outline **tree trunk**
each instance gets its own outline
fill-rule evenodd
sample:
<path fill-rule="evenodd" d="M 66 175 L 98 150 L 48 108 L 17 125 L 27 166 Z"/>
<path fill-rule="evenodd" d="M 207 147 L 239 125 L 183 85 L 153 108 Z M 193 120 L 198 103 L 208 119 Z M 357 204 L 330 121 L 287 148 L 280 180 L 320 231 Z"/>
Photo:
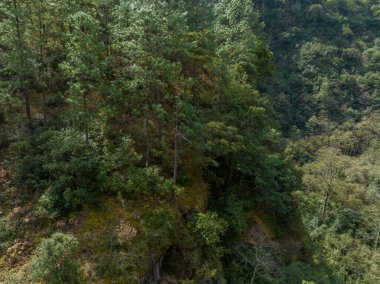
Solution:
<path fill-rule="evenodd" d="M 266 0 L 262 0 L 262 15 L 264 15 L 266 10 L 266 5 L 265 7 L 266 2 L 265 4 Z"/>
<path fill-rule="evenodd" d="M 300 14 L 301 10 L 301 2 L 298 0 L 296 0 L 293 4 L 293 9 L 295 10 L 297 14 Z"/>
<path fill-rule="evenodd" d="M 154 110 L 154 114 L 156 118 L 157 124 L 158 139 L 159 143 L 160 151 L 163 150 L 163 127 L 162 123 L 161 118 L 158 111 Z M 161 96 L 159 92 L 154 87 L 154 91 L 156 94 L 155 102 L 157 105 L 161 105 Z M 161 162 L 163 162 L 162 160 Z"/>
<path fill-rule="evenodd" d="M 380 234 L 380 221 L 378 225 L 377 233 L 375 241 L 375 244 L 374 247 L 376 253 L 378 245 Z"/>
<path fill-rule="evenodd" d="M 147 110 L 146 110 L 144 122 L 145 126 L 145 132 L 146 148 L 145 159 L 146 163 L 146 167 L 148 167 L 150 164 L 150 150 L 151 152 L 149 129 L 149 123 Z"/>
<path fill-rule="evenodd" d="M 159 146 L 159 150 L 162 151 L 163 151 L 163 128 L 161 120 L 158 116 L 157 114 L 157 122 L 158 134 Z M 163 164 L 163 157 L 161 154 L 161 164 Z"/>
<path fill-rule="evenodd" d="M 43 6 L 42 0 L 40 0 L 39 11 L 39 34 L 40 46 L 39 50 L 40 56 L 40 72 L 41 80 L 45 80 L 45 62 L 43 52 L 44 52 L 44 48 L 43 44 L 44 40 L 44 26 L 42 22 L 42 4 Z M 42 93 L 43 98 L 43 102 L 42 102 L 44 122 L 46 123 L 47 119 L 46 102 L 46 96 L 45 91 L 44 89 Z"/>
<path fill-rule="evenodd" d="M 43 111 L 44 121 L 46 124 L 47 120 L 47 116 L 46 103 L 46 95 L 44 91 L 43 94 Z"/>
<path fill-rule="evenodd" d="M 258 266 L 258 264 L 256 264 L 254 270 L 254 271 L 251 278 L 250 284 L 253 284 L 256 277 L 257 270 Z"/>
<path fill-rule="evenodd" d="M 32 128 L 32 119 L 30 105 L 30 97 L 28 93 L 26 92 L 24 92 L 25 104 L 26 112 L 28 123 L 30 128 Z"/>
<path fill-rule="evenodd" d="M 178 159 L 179 137 L 179 127 L 178 122 L 179 124 L 178 117 L 178 102 L 176 102 L 176 116 L 174 134 L 174 155 L 173 174 L 173 181 L 175 182 L 177 181 L 178 169 Z"/>
<path fill-rule="evenodd" d="M 323 206 L 321 216 L 322 221 L 324 220 L 327 209 L 330 193 L 330 190 L 327 190 L 325 194 Z"/>
<path fill-rule="evenodd" d="M 87 101 L 86 94 L 84 91 L 82 97 L 83 99 L 83 103 L 84 119 L 85 135 L 86 143 L 88 146 L 89 142 L 89 137 L 88 120 L 87 114 L 88 112 L 87 105 Z"/>

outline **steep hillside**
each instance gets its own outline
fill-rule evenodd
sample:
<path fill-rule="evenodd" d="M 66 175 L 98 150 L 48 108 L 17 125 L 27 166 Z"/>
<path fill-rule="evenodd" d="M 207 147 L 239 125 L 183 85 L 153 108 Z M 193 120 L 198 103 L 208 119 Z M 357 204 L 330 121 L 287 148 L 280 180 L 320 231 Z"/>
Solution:
<path fill-rule="evenodd" d="M 284 147 L 270 99 L 260 88 L 261 82 L 274 75 L 273 55 L 268 48 L 259 13 L 248 0 L 228 1 L 81 1 L 58 2 L 49 0 L 31 1 L 6 0 L 0 3 L 0 62 L 1 192 L 0 240 L 1 262 L 0 281 L 8 283 L 146 283 L 150 282 L 183 283 L 269 281 L 281 281 L 287 277 L 283 271 L 293 261 L 308 258 L 303 242 L 304 232 L 291 192 L 300 187 L 300 174 L 283 154 Z"/>
<path fill-rule="evenodd" d="M 378 163 L 379 83 L 379 70 L 380 7 L 378 1 L 268 1 L 257 1 L 257 8 L 262 11 L 271 48 L 276 57 L 277 80 L 273 82 L 269 91 L 281 119 L 282 128 L 289 141 L 286 152 L 288 157 L 296 161 L 303 171 L 303 190 L 292 193 L 299 206 L 309 237 L 314 260 L 326 268 L 325 272 L 309 273 L 305 280 L 312 280 L 318 283 L 379 283 L 380 273 L 378 248 L 379 228 L 379 209 Z M 320 276 L 330 275 L 329 280 Z"/>
<path fill-rule="evenodd" d="M 379 130 L 380 7 L 378 1 L 312 0 L 212 0 L 110 0 L 34 1 L 2 0 L 0 8 L 0 283 L 327 283 L 379 283 L 380 269 L 378 248 L 380 235 Z"/>

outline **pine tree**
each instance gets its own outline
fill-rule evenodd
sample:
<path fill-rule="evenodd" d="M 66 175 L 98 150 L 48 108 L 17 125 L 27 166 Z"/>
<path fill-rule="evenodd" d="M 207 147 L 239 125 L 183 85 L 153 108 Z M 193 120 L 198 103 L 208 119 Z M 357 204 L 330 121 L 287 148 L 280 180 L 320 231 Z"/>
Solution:
<path fill-rule="evenodd" d="M 29 12 L 31 6 L 29 1 L 8 0 L 2 2 L 0 7 L 2 8 L 0 32 L 1 48 L 6 52 L 1 52 L 0 59 L 2 63 L 2 76 L 6 78 L 5 87 L 8 93 L 24 101 L 25 111 L 29 128 L 33 127 L 32 126 L 31 95 L 30 92 L 33 87 L 36 71 L 36 66 L 35 55 L 32 48 L 27 43 L 30 36 L 29 24 L 30 16 Z"/>
<path fill-rule="evenodd" d="M 101 84 L 102 74 L 102 69 L 101 54 L 105 47 L 99 41 L 99 22 L 88 12 L 78 11 L 68 17 L 68 21 L 71 29 L 67 35 L 67 46 L 66 44 L 67 54 L 66 59 L 61 65 L 69 81 L 69 92 L 73 106 L 80 105 L 82 110 L 74 114 L 74 124 L 85 132 L 86 140 L 88 143 L 91 123 L 95 118 L 91 116 L 94 112 L 91 109 L 96 101 L 90 99 L 98 95 L 98 88 Z"/>
<path fill-rule="evenodd" d="M 113 31 L 113 38 L 115 38 L 117 49 L 115 53 L 117 83 L 121 93 L 129 94 L 128 100 L 131 107 L 130 118 L 143 129 L 142 137 L 145 142 L 145 162 L 147 166 L 152 162 L 152 148 L 156 145 L 161 151 L 165 132 L 169 128 L 163 126 L 173 120 L 174 146 L 174 157 L 178 156 L 177 152 L 178 142 L 178 109 L 177 105 L 178 99 L 184 92 L 185 81 L 183 63 L 186 59 L 188 47 L 187 38 L 187 20 L 182 1 L 159 1 L 148 0 L 142 1 L 122 2 L 117 10 L 117 22 L 116 27 Z M 156 138 L 153 133 L 154 129 L 158 129 Z M 173 162 L 176 164 L 176 157 Z M 129 79 L 125 82 L 125 77 Z"/>
<path fill-rule="evenodd" d="M 265 63 L 270 63 L 272 57 L 260 36 L 262 32 L 263 25 L 260 21 L 259 13 L 253 9 L 253 4 L 251 0 L 221 0 L 215 7 L 215 19 L 214 30 L 217 42 L 219 47 L 217 52 L 234 71 L 239 73 L 239 77 L 243 76 L 251 83 L 257 83 L 261 75 L 266 73 L 266 68 Z"/>

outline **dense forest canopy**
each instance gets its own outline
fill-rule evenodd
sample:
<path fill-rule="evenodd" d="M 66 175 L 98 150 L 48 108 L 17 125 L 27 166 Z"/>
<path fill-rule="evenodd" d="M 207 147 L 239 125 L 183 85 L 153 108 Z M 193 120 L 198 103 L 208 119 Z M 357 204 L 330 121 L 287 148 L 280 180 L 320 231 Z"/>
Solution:
<path fill-rule="evenodd" d="M 380 232 L 380 111 L 380 5 L 377 0 L 110 0 L 2 0 L 0 4 L 0 283 L 366 283 L 380 283 L 380 255 L 378 251 Z"/>

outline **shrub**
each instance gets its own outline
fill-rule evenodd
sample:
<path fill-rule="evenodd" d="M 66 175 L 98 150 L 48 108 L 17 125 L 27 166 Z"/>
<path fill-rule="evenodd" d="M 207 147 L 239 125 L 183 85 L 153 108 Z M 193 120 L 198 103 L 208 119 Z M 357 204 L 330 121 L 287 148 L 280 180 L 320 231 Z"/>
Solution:
<path fill-rule="evenodd" d="M 112 283 L 136 283 L 137 279 L 134 278 L 133 272 L 137 270 L 136 264 L 134 262 L 131 255 L 126 252 L 122 251 L 114 251 L 102 256 L 102 257 L 97 268 L 100 274 L 112 280 L 111 284 Z"/>
<path fill-rule="evenodd" d="M 118 146 L 114 147 L 107 142 L 104 152 L 104 160 L 107 170 L 108 176 L 107 180 L 105 184 L 105 190 L 113 192 L 121 192 L 126 191 L 126 186 L 128 178 L 128 175 L 132 174 L 137 163 L 141 160 L 141 156 L 135 151 L 134 147 L 134 143 L 132 139 L 128 137 L 123 137 L 121 142 Z"/>
<path fill-rule="evenodd" d="M 126 191 L 134 197 L 138 197 L 143 195 L 147 195 L 154 192 L 153 191 L 157 188 L 158 184 L 162 182 L 162 178 L 159 173 L 159 169 L 156 167 L 150 167 L 146 168 L 142 168 L 138 169 L 130 176 L 126 186 Z"/>
<path fill-rule="evenodd" d="M 354 237 L 360 226 L 363 222 L 363 218 L 361 214 L 358 212 L 349 208 L 343 208 L 343 209 L 338 210 L 337 217 L 334 222 L 333 227 L 337 233 L 341 234 L 345 233 L 349 233 Z"/>
<path fill-rule="evenodd" d="M 125 187 L 126 193 L 135 198 L 155 194 L 165 198 L 171 198 L 182 193 L 184 189 L 175 184 L 172 180 L 166 179 L 160 175 L 159 168 L 155 167 L 150 167 L 144 168 L 135 169 L 133 173 L 130 176 Z"/>
<path fill-rule="evenodd" d="M 32 270 L 31 275 L 34 281 L 41 281 L 45 283 L 55 284 L 70 283 L 74 284 L 82 282 L 79 263 L 75 258 L 79 248 L 79 244 L 76 238 L 70 235 L 66 235 L 62 233 L 55 233 L 50 238 L 44 239 L 42 241 L 36 250 L 32 262 Z"/>
<path fill-rule="evenodd" d="M 245 211 L 245 206 L 244 202 L 240 200 L 233 194 L 228 195 L 220 198 L 217 203 L 221 217 L 227 221 L 229 225 L 229 229 L 236 232 L 242 232 L 246 228 L 248 221 L 248 215 Z"/>
<path fill-rule="evenodd" d="M 336 283 L 337 281 L 336 279 L 332 280 L 329 277 L 327 271 L 325 271 L 324 267 L 320 266 L 314 266 L 301 262 L 297 261 L 295 262 L 291 262 L 289 266 L 285 268 L 285 272 L 286 282 L 291 284 L 302 283 Z"/>
<path fill-rule="evenodd" d="M 43 163 L 42 168 L 48 180 L 50 193 L 54 200 L 54 207 L 63 210 L 73 210 L 87 203 L 95 202 L 99 191 L 103 186 L 105 179 L 105 174 L 104 165 L 97 145 L 92 140 L 87 143 L 83 134 L 73 130 L 66 130 L 61 132 L 52 132 L 45 134 L 49 136 L 45 145 L 45 149 L 43 152 Z"/>
<path fill-rule="evenodd" d="M 169 210 L 160 208 L 160 209 L 151 210 L 147 212 L 144 216 L 143 220 L 146 230 L 146 234 L 149 244 L 154 247 L 159 248 L 169 248 L 172 242 L 172 238 L 175 231 L 175 220 L 176 222 L 175 215 Z"/>
<path fill-rule="evenodd" d="M 198 213 L 195 219 L 195 231 L 199 233 L 202 237 L 206 245 L 211 245 L 219 242 L 221 237 L 226 231 L 228 224 L 225 220 L 221 218 L 214 212 L 207 212 L 205 213 Z"/>
<path fill-rule="evenodd" d="M 112 150 L 109 144 L 105 149 L 105 156 L 104 158 L 106 162 L 108 169 L 113 170 L 125 170 L 129 168 L 134 166 L 141 160 L 142 156 L 135 151 L 134 147 L 134 143 L 132 139 L 128 137 L 123 137 L 120 144 Z"/>
<path fill-rule="evenodd" d="M 10 221 L 5 218 L 0 218 L 0 252 L 3 253 L 11 243 L 11 241 L 14 236 L 16 232 L 16 228 L 14 226 Z"/>

